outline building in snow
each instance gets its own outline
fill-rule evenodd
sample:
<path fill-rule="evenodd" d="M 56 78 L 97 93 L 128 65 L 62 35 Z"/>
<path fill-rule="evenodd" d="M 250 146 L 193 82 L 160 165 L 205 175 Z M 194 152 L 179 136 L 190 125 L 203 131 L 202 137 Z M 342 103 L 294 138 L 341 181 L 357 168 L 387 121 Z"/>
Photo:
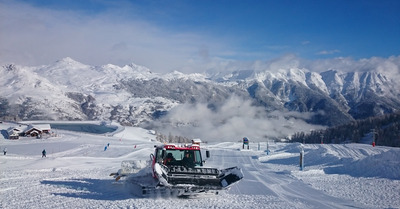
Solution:
<path fill-rule="evenodd" d="M 51 128 L 50 124 L 29 124 L 31 125 L 23 124 L 18 124 L 18 126 L 8 128 L 6 131 L 7 131 L 8 139 L 14 139 L 12 140 L 18 139 L 22 136 L 35 137 L 43 137 L 41 136 L 48 134 L 49 136 L 51 132 Z"/>
<path fill-rule="evenodd" d="M 8 138 L 11 139 L 16 140 L 14 139 L 19 139 L 19 136 L 25 132 L 19 127 L 11 127 L 7 129 Z"/>
<path fill-rule="evenodd" d="M 28 126 L 28 127 L 25 131 L 25 136 L 29 136 L 36 137 L 41 136 L 43 134 L 50 134 L 51 128 L 50 124 L 32 124 Z"/>

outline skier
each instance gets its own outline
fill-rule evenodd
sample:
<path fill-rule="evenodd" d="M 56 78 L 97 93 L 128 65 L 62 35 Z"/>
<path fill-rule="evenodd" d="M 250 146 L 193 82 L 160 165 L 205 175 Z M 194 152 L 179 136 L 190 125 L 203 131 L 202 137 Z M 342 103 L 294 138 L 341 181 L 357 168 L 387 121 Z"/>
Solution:
<path fill-rule="evenodd" d="M 45 148 L 42 152 L 42 158 L 45 157 L 46 157 L 46 152 Z"/>
<path fill-rule="evenodd" d="M 6 146 L 3 150 L 4 154 L 5 156 L 7 152 L 7 147 Z"/>

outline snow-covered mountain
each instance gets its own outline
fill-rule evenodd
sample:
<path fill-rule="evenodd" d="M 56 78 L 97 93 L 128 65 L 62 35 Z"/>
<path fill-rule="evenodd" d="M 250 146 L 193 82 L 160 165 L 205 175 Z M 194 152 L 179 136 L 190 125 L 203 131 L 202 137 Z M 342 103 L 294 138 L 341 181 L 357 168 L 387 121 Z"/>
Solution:
<path fill-rule="evenodd" d="M 305 112 L 313 112 L 317 113 L 311 121 L 318 124 L 331 125 L 341 124 L 353 119 L 360 119 L 392 112 L 400 109 L 400 86 L 395 79 L 383 74 L 375 71 L 351 72 L 346 73 L 335 70 L 328 70 L 321 73 L 311 72 L 306 69 L 291 68 L 280 70 L 274 73 L 266 71 L 258 72 L 249 70 L 232 72 L 224 75 L 219 74 L 211 76 L 214 81 L 221 82 L 236 83 L 248 91 L 249 95 L 260 104 L 269 107 L 273 107 L 277 108 L 282 107 L 292 111 Z"/>
<path fill-rule="evenodd" d="M 321 73 L 311 72 L 306 69 L 296 68 L 282 69 L 276 72 L 248 70 L 229 72 L 185 74 L 176 71 L 168 74 L 159 74 L 151 72 L 148 68 L 132 64 L 121 67 L 109 64 L 102 66 L 91 66 L 80 63 L 70 58 L 65 58 L 52 64 L 33 67 L 14 65 L 7 65 L 0 68 L 1 73 L 0 82 L 1 91 L 0 96 L 0 115 L 23 120 L 48 119 L 59 120 L 111 120 L 130 125 L 141 125 L 164 116 L 173 108 L 186 103 L 195 104 L 199 103 L 206 104 L 208 108 L 216 111 L 234 95 L 246 101 L 252 101 L 253 105 L 264 108 L 266 112 L 277 111 L 295 111 L 303 113 L 312 113 L 307 121 L 315 124 L 330 125 L 342 124 L 352 120 L 392 112 L 400 108 L 400 101 L 399 84 L 385 74 L 372 71 L 344 73 L 337 70 L 329 70 Z"/>

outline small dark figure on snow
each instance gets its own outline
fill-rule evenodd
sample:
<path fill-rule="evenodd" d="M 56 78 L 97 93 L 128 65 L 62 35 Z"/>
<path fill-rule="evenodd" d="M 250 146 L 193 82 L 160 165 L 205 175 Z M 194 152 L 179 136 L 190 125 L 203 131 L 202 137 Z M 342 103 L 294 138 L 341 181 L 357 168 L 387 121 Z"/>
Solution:
<path fill-rule="evenodd" d="M 4 154 L 5 156 L 7 152 L 7 147 L 6 146 L 3 150 Z"/>
<path fill-rule="evenodd" d="M 46 152 L 45 148 L 42 152 L 42 158 L 45 157 L 46 157 Z"/>

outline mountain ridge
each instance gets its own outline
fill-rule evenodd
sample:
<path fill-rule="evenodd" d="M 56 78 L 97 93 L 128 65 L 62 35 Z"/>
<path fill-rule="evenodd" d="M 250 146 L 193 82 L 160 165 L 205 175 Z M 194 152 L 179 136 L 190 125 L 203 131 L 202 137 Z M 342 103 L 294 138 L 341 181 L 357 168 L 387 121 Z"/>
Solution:
<path fill-rule="evenodd" d="M 186 103 L 203 103 L 215 111 L 233 95 L 240 97 L 243 101 L 250 100 L 254 106 L 262 107 L 266 112 L 275 111 L 292 111 L 302 113 L 314 113 L 307 122 L 315 124 L 330 126 L 344 123 L 354 120 L 393 112 L 399 109 L 400 105 L 399 84 L 381 72 L 368 71 L 362 72 L 342 72 L 338 70 L 329 69 L 320 73 L 312 72 L 305 68 L 293 67 L 276 71 L 259 71 L 247 69 L 228 72 L 202 73 L 185 74 L 177 71 L 166 74 L 158 74 L 145 67 L 132 63 L 122 67 L 110 64 L 99 66 L 85 65 L 68 57 L 51 64 L 34 67 L 11 65 L 4 66 L 0 69 L 3 76 L 0 80 L 2 103 L 2 115 L 24 120 L 41 119 L 66 120 L 115 120 L 123 124 L 138 126 L 157 120 L 166 115 L 171 109 Z"/>

